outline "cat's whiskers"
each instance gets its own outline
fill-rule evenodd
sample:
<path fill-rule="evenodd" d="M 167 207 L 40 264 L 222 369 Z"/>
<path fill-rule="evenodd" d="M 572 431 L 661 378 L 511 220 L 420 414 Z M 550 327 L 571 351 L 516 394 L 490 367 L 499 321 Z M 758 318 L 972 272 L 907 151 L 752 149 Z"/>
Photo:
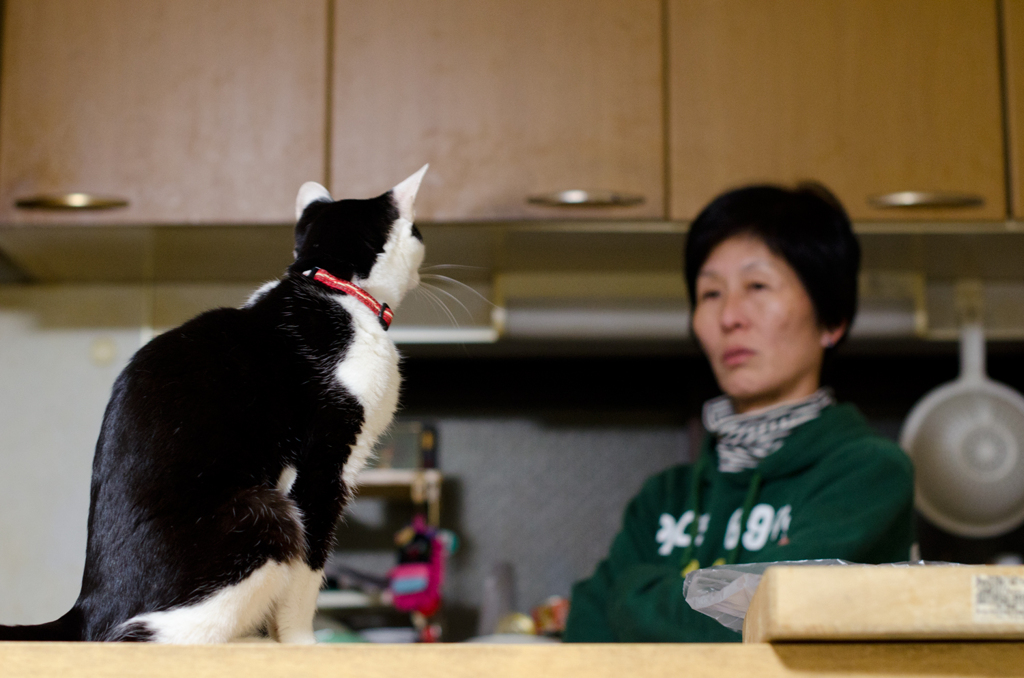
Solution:
<path fill-rule="evenodd" d="M 437 294 L 443 295 L 451 299 L 463 309 L 469 317 L 472 317 L 472 313 L 466 305 L 457 297 L 455 295 L 440 287 L 429 283 L 422 283 L 428 289 Z"/>
<path fill-rule="evenodd" d="M 422 264 L 418 270 L 421 273 L 437 269 L 451 269 L 474 270 L 486 270 L 486 268 L 481 266 L 476 266 L 456 264 Z"/>
<path fill-rule="evenodd" d="M 443 275 L 432 273 L 421 273 L 421 284 L 423 278 L 435 281 L 453 284 L 469 291 L 475 296 L 490 306 L 497 307 L 494 303 L 484 295 L 470 285 L 459 280 Z M 438 286 L 432 284 L 431 288 L 441 290 Z"/>
<path fill-rule="evenodd" d="M 420 283 L 422 284 L 413 291 L 423 294 L 427 300 L 440 307 L 440 308 L 451 322 L 454 327 L 459 327 L 459 323 L 453 312 L 447 306 L 437 295 L 428 288 L 434 288 L 427 283 Z"/>

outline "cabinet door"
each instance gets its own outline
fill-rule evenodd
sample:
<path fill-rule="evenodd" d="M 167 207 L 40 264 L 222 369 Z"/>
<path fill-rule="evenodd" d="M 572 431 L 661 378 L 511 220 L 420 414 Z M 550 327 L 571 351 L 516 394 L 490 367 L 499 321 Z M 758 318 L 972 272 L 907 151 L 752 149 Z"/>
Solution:
<path fill-rule="evenodd" d="M 1005 51 L 1007 99 L 1007 127 L 1009 135 L 1009 166 L 1012 215 L 1016 220 L 1024 219 L 1024 0 L 1003 0 L 1003 24 Z"/>
<path fill-rule="evenodd" d="M 64 222 L 100 223 L 289 222 L 294 219 L 294 197 L 303 180 L 325 180 L 327 6 L 324 0 L 93 0 L 11 0 L 5 2 L 2 89 L 0 96 L 0 219 L 7 223 Z M 38 194 L 64 194 L 75 190 L 127 199 L 129 207 L 94 213 L 49 212 L 14 208 L 15 200 Z"/>
<path fill-rule="evenodd" d="M 661 18 L 660 0 L 388 0 L 336 0 L 335 9 L 331 186 L 335 195 L 368 197 L 388 188 L 429 161 L 431 166 L 416 202 L 419 218 L 433 220 L 466 220 L 499 218 L 664 217 Z M 643 195 L 643 205 L 602 209 L 545 207 L 528 204 L 526 197 L 568 189 L 603 189 Z"/>
<path fill-rule="evenodd" d="M 706 202 L 725 189 L 754 181 L 791 182 L 807 179 L 819 180 L 835 191 L 855 220 L 1001 219 L 1006 212 L 996 13 L 993 0 L 669 0 L 670 17 L 671 215 L 680 219 L 692 219 Z M 870 205 L 867 198 L 899 191 L 940 191 L 981 196 L 985 203 L 981 207 L 881 209 Z"/>

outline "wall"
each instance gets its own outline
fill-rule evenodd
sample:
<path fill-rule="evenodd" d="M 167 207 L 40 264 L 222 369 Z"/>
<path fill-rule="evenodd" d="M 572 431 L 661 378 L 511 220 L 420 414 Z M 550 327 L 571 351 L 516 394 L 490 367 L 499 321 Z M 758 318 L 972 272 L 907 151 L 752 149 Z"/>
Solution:
<path fill-rule="evenodd" d="M 172 324 L 203 309 L 219 305 L 237 305 L 245 299 L 250 286 L 212 285 L 182 285 L 157 287 L 84 285 L 68 286 L 0 285 L 0 528 L 0 623 L 32 623 L 49 621 L 68 610 L 78 594 L 84 561 L 92 454 L 113 381 L 135 351 L 158 328 Z"/>
<path fill-rule="evenodd" d="M 71 289 L 0 287 L 0 488 L 0 623 L 37 623 L 51 620 L 67 611 L 77 596 L 84 560 L 92 453 L 111 385 L 130 355 L 139 347 L 145 300 L 140 291 L 111 288 Z"/>
<path fill-rule="evenodd" d="M 443 467 L 461 483 L 459 526 L 465 537 L 465 550 L 453 560 L 452 584 L 446 592 L 453 601 L 465 605 L 479 605 L 484 578 L 496 561 L 510 561 L 516 574 L 518 608 L 527 611 L 552 594 L 567 596 L 572 582 L 591 573 L 597 561 L 604 556 L 620 523 L 623 508 L 650 474 L 688 459 L 687 430 L 672 427 L 552 426 L 530 419 L 456 419 L 440 421 L 439 436 L 444 445 Z"/>

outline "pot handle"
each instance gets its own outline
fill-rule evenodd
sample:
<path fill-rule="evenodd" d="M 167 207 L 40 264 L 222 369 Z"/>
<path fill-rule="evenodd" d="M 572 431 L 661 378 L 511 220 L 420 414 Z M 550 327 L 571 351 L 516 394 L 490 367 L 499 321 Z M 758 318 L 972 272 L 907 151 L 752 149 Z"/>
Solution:
<path fill-rule="evenodd" d="M 960 379 L 965 381 L 978 382 L 984 381 L 986 377 L 986 361 L 984 328 L 980 322 L 968 322 L 961 327 L 960 336 Z"/>

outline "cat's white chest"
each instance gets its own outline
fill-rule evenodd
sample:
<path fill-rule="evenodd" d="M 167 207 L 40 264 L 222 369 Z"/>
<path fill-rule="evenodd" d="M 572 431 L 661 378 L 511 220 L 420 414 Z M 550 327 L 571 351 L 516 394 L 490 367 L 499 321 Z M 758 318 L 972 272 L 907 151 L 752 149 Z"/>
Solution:
<path fill-rule="evenodd" d="M 377 319 L 357 300 L 349 295 L 336 299 L 352 316 L 354 336 L 344 355 L 335 368 L 334 376 L 342 387 L 356 398 L 364 410 L 364 422 L 345 468 L 343 477 L 347 485 L 352 486 L 358 473 L 365 465 L 377 439 L 390 424 L 397 406 L 400 385 L 399 356 L 395 345 Z"/>

